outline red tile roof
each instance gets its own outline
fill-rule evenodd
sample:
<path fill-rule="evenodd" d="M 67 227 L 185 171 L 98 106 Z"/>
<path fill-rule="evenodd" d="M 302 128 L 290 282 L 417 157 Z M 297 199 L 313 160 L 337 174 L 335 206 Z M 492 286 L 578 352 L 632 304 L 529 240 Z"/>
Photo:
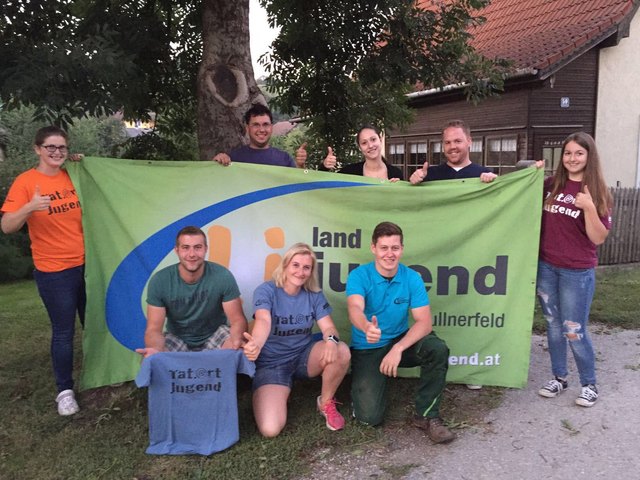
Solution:
<path fill-rule="evenodd" d="M 478 11 L 476 15 L 486 17 L 486 23 L 471 29 L 473 36 L 472 45 L 489 58 L 507 58 L 512 60 L 517 69 L 533 68 L 538 70 L 547 71 L 560 62 L 577 54 L 609 36 L 628 15 L 635 13 L 634 0 L 494 0 L 486 7 Z M 429 8 L 430 0 L 418 0 L 418 4 Z"/>

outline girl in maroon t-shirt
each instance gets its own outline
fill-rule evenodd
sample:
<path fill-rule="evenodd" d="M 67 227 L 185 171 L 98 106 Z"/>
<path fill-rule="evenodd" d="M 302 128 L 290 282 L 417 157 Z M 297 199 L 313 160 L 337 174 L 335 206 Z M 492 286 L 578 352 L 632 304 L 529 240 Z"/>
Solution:
<path fill-rule="evenodd" d="M 611 226 L 611 213 L 612 198 L 603 178 L 598 154 L 593 137 L 583 132 L 577 132 L 566 138 L 563 144 L 562 162 L 554 176 L 545 180 L 537 286 L 537 293 L 543 313 L 547 321 L 547 334 L 549 350 L 554 378 L 545 384 L 538 392 L 542 397 L 553 398 L 568 387 L 567 344 L 571 349 L 578 369 L 582 390 L 575 403 L 586 408 L 592 406 L 598 398 L 595 373 L 595 357 L 587 326 L 595 284 L 594 268 L 597 264 L 596 247 L 604 242 Z"/>

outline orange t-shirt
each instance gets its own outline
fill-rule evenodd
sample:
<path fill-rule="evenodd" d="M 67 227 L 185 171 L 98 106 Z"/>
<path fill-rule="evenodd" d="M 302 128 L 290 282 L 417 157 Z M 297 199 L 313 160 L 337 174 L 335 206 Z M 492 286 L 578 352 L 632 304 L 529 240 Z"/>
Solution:
<path fill-rule="evenodd" d="M 1 210 L 5 213 L 11 213 L 18 210 L 33 198 L 36 186 L 39 186 L 41 195 L 49 195 L 51 199 L 51 205 L 47 211 L 35 211 L 28 217 L 27 222 L 31 245 L 33 259 L 36 269 L 46 272 L 56 272 L 84 264 L 84 244 L 81 217 L 81 206 L 75 189 L 67 172 L 62 170 L 54 176 L 48 176 L 32 168 L 18 176 L 12 185 Z"/>

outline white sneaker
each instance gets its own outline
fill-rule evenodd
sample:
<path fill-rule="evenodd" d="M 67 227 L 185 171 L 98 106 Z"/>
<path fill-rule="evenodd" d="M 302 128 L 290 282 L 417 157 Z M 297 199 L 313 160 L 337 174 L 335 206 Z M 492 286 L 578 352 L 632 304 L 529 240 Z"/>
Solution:
<path fill-rule="evenodd" d="M 585 407 L 590 407 L 594 405 L 598 398 L 598 393 L 597 389 L 595 385 L 590 384 L 582 387 L 581 394 L 575 401 L 577 405 Z"/>
<path fill-rule="evenodd" d="M 75 396 L 73 390 L 68 389 L 59 393 L 55 400 L 58 405 L 58 411 L 59 415 L 63 416 L 67 416 L 75 414 L 79 411 L 79 407 L 75 399 Z"/>
<path fill-rule="evenodd" d="M 568 381 L 559 377 L 555 377 L 555 378 L 547 382 L 538 392 L 539 395 L 548 398 L 554 398 L 568 388 Z"/>
<path fill-rule="evenodd" d="M 481 390 L 483 387 L 483 385 L 475 384 L 466 384 L 466 387 L 470 390 Z"/>

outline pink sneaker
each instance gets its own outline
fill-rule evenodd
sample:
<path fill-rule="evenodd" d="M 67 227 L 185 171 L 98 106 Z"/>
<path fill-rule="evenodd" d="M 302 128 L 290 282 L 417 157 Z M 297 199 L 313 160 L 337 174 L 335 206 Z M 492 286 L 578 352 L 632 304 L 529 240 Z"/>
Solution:
<path fill-rule="evenodd" d="M 337 402 L 334 398 L 329 401 L 323 406 L 321 404 L 321 396 L 317 396 L 317 407 L 319 412 L 326 420 L 326 425 L 329 430 L 335 431 L 343 429 L 345 425 L 345 421 L 342 415 L 338 411 L 336 407 Z"/>

